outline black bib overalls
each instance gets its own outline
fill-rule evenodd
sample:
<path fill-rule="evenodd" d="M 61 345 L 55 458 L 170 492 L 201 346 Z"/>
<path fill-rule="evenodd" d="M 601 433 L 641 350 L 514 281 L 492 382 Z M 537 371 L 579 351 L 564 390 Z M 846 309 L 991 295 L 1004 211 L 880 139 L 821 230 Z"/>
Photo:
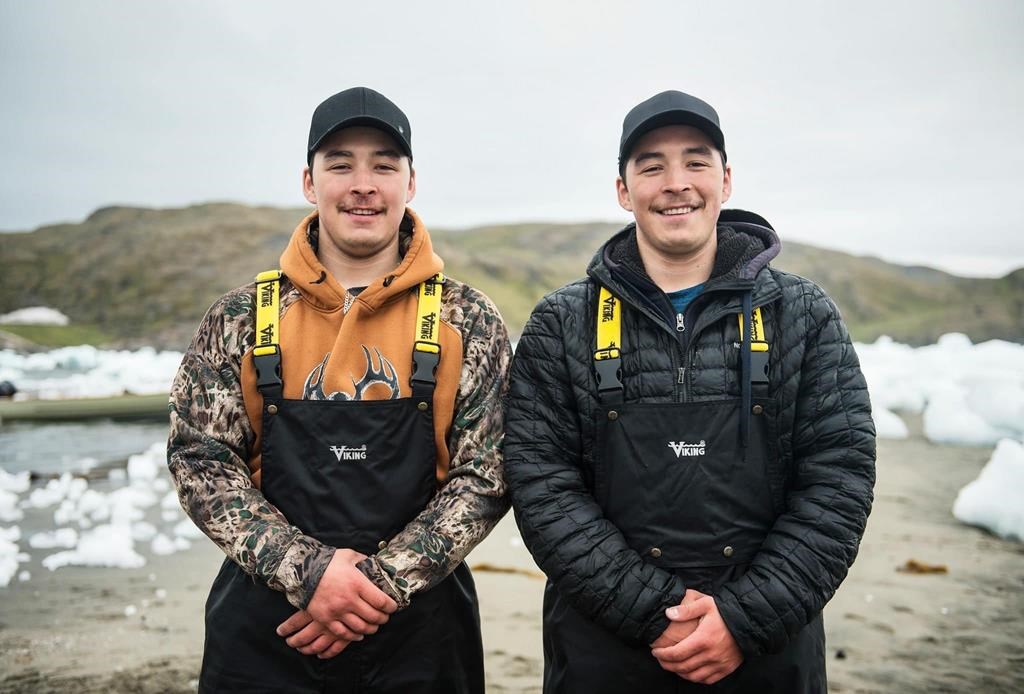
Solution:
<path fill-rule="evenodd" d="M 484 691 L 483 660 L 475 586 L 467 566 L 462 564 L 436 587 L 415 595 L 410 606 L 392 615 L 377 633 L 350 645 L 334 659 L 322 660 L 289 647 L 274 629 L 297 610 L 279 593 L 249 577 L 232 560 L 225 560 L 212 588 L 206 606 L 206 636 L 200 692 L 258 692 L 475 693 Z M 285 399 L 278 394 L 263 397 L 262 493 L 301 531 L 331 546 L 351 548 L 370 556 L 406 526 L 426 505 L 436 490 L 431 395 L 382 401 L 318 401 Z"/>
<path fill-rule="evenodd" d="M 768 466 L 776 463 L 773 441 L 774 402 L 765 397 L 753 397 L 748 380 L 746 396 L 716 401 L 667 404 L 621 403 L 621 383 L 618 395 L 605 399 L 598 416 L 595 452 L 594 495 L 606 516 L 624 535 L 628 544 L 646 560 L 678 575 L 686 586 L 713 596 L 719 587 L 743 573 L 779 514 L 773 502 Z M 794 638 L 783 653 L 747 659 L 734 673 L 714 685 L 696 685 L 661 669 L 647 644 L 627 644 L 574 609 L 549 582 L 545 592 L 544 611 L 545 692 L 596 694 L 714 692 L 799 694 L 825 691 L 824 638 L 820 615 Z M 754 414 L 743 422 L 745 406 Z"/>

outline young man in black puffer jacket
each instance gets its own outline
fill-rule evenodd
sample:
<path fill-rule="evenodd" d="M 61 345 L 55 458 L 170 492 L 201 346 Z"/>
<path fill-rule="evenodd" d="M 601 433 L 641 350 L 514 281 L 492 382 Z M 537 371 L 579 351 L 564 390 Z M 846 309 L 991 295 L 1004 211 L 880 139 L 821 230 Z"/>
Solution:
<path fill-rule="evenodd" d="M 514 363 L 505 442 L 506 473 L 523 538 L 548 578 L 544 608 L 545 692 L 669 692 L 714 690 L 740 692 L 818 692 L 826 690 L 822 612 L 855 558 L 873 498 L 875 438 L 865 380 L 839 312 L 827 295 L 809 280 L 768 267 L 781 245 L 771 226 L 757 214 L 720 209 L 731 193 L 731 174 L 717 113 L 705 102 L 680 92 L 664 92 L 638 105 L 625 118 L 620 148 L 618 200 L 636 219 L 601 248 L 586 271 L 588 276 L 543 298 L 522 333 Z"/>

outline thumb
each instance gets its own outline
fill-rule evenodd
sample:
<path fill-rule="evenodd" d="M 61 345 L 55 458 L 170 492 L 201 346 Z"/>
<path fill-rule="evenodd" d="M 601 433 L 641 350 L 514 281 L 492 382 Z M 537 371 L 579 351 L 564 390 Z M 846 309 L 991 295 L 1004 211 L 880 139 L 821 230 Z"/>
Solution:
<path fill-rule="evenodd" d="M 689 621 L 703 616 L 709 612 L 709 609 L 713 601 L 705 597 L 691 602 L 668 608 L 665 610 L 666 615 L 670 620 L 680 622 Z"/>

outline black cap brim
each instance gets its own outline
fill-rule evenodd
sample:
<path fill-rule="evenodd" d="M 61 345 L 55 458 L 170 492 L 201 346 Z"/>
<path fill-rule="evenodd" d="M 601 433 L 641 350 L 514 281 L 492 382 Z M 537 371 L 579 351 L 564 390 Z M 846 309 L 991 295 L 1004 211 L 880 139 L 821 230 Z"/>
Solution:
<path fill-rule="evenodd" d="M 385 132 L 395 141 L 402 153 L 412 159 L 412 152 L 405 139 L 394 126 L 382 120 L 368 116 L 356 116 L 336 124 L 311 145 L 308 154 L 308 164 L 311 164 L 314 154 L 328 138 L 340 130 L 351 127 L 370 127 Z"/>
<path fill-rule="evenodd" d="M 681 125 L 693 127 L 703 132 L 712 142 L 717 149 L 725 156 L 724 136 L 720 128 L 710 120 L 690 111 L 684 110 L 674 110 L 659 113 L 636 125 L 627 137 L 621 142 L 619 156 L 620 164 L 625 164 L 635 145 L 644 135 L 658 128 L 674 125 Z"/>

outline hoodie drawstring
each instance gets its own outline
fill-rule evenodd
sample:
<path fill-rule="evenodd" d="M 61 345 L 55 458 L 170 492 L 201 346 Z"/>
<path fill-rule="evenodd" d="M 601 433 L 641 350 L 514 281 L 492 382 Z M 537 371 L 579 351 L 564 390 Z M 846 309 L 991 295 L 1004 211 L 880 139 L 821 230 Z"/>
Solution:
<path fill-rule="evenodd" d="M 740 421 L 740 433 L 741 445 L 745 452 L 748 446 L 751 420 L 752 396 L 752 359 L 751 355 L 752 325 L 752 290 L 743 293 L 742 306 L 742 317 L 744 328 L 742 332 L 741 351 L 741 383 L 742 401 Z"/>

